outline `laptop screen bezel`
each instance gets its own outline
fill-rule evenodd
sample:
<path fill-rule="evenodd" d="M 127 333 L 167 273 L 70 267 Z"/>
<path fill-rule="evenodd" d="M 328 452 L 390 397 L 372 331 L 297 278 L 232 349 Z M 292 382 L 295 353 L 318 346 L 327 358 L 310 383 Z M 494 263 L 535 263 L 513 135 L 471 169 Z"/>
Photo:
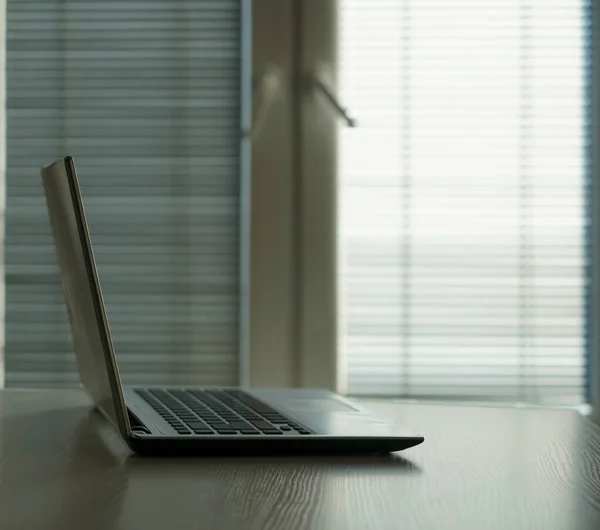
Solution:
<path fill-rule="evenodd" d="M 51 185 L 49 178 L 60 178 L 62 175 L 56 173 L 56 169 L 63 169 L 67 179 L 71 201 L 84 263 L 99 336 L 104 357 L 102 365 L 106 368 L 112 399 L 115 419 L 111 414 L 101 403 L 96 403 L 101 412 L 112 422 L 116 420 L 117 426 L 124 437 L 128 438 L 131 434 L 131 426 L 129 419 L 111 337 L 95 261 L 93 254 L 90 235 L 87 224 L 73 157 L 67 156 L 42 170 L 45 186 Z M 90 390 L 86 389 L 90 395 L 94 398 Z M 55 245 L 59 244 L 55 237 Z"/>

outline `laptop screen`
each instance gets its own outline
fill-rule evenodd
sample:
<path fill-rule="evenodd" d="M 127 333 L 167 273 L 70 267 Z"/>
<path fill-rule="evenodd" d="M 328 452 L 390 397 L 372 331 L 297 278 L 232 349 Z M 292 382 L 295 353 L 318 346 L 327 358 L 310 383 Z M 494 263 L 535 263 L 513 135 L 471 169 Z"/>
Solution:
<path fill-rule="evenodd" d="M 66 157 L 43 168 L 41 172 L 65 297 L 76 358 L 82 384 L 100 410 L 118 426 L 124 436 L 128 436 L 130 428 L 119 375 L 107 322 L 88 230 L 73 159 Z"/>

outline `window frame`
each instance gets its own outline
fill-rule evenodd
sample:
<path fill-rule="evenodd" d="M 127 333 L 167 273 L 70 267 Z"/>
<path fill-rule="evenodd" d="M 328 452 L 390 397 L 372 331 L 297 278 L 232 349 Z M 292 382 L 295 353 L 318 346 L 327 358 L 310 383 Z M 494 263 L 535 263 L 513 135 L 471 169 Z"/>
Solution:
<path fill-rule="evenodd" d="M 587 313 L 586 317 L 587 353 L 587 375 L 586 388 L 588 400 L 592 407 L 592 416 L 600 424 L 600 341 L 599 337 L 600 317 L 600 210 L 600 148 L 600 111 L 598 100 L 600 93 L 600 32 L 600 7 L 597 2 L 587 0 L 586 7 L 588 16 L 587 37 L 589 39 L 588 78 L 586 98 L 589 106 L 588 124 L 589 132 L 587 147 L 587 174 L 588 199 L 587 204 L 589 220 L 586 236 L 589 244 L 590 254 L 587 265 L 588 269 L 589 283 L 587 287 Z"/>
<path fill-rule="evenodd" d="M 310 76 L 317 67 L 324 67 L 332 76 L 331 82 L 335 84 L 337 0 L 253 0 L 253 75 L 255 87 L 265 67 L 275 67 L 281 75 L 281 91 L 268 110 L 260 131 L 252 145 L 251 283 L 250 310 L 251 328 L 250 383 L 254 386 L 318 387 L 334 390 L 338 389 L 337 354 L 336 234 L 337 172 L 336 159 L 337 117 L 309 87 Z"/>
<path fill-rule="evenodd" d="M 296 89 L 292 80 L 295 69 L 297 39 L 294 30 L 295 0 L 253 0 L 252 5 L 252 43 L 253 125 L 257 125 L 257 108 L 261 103 L 260 85 L 262 76 L 270 69 L 279 72 L 279 88 L 272 101 L 263 109 L 260 129 L 254 133 L 252 141 L 250 220 L 250 255 L 249 338 L 250 360 L 247 381 L 241 381 L 256 387 L 280 386 L 285 387 L 295 386 L 296 333 L 295 274 L 295 224 L 296 214 L 293 193 L 297 173 L 295 165 L 297 137 L 295 118 Z"/>
<path fill-rule="evenodd" d="M 0 253 L 0 266 L 1 270 L 0 293 L 0 389 L 4 388 L 5 373 L 4 368 L 5 338 L 5 295 L 6 291 L 5 286 L 5 261 L 4 257 L 5 239 L 6 184 L 6 0 L 0 0 Z"/>

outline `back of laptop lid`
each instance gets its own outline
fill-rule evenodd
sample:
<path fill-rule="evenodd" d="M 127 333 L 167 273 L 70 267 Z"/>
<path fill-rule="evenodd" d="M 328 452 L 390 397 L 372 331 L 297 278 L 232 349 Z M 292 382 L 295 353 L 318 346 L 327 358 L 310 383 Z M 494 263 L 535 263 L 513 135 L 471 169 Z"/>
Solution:
<path fill-rule="evenodd" d="M 68 156 L 42 168 L 41 172 L 68 313 L 76 358 L 82 384 L 97 406 L 120 430 L 125 438 L 130 434 L 130 427 L 103 302 L 73 159 Z"/>

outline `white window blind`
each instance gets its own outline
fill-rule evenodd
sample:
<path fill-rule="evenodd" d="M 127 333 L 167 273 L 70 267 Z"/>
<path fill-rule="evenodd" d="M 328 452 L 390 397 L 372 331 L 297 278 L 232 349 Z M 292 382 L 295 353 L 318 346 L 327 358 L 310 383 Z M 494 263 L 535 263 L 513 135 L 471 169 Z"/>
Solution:
<path fill-rule="evenodd" d="M 7 86 L 6 385 L 11 386 L 61 386 L 78 384 L 62 291 L 39 171 L 40 166 L 68 153 L 76 159 L 111 329 L 125 384 L 234 384 L 238 383 L 240 143 L 240 105 L 241 87 L 241 0 L 7 0 Z"/>
<path fill-rule="evenodd" d="M 341 97 L 359 120 L 359 128 L 341 131 L 340 258 L 343 365 L 348 393 L 398 396 L 564 403 L 580 403 L 584 399 L 585 191 L 585 6 L 583 0 L 340 0 Z"/>

